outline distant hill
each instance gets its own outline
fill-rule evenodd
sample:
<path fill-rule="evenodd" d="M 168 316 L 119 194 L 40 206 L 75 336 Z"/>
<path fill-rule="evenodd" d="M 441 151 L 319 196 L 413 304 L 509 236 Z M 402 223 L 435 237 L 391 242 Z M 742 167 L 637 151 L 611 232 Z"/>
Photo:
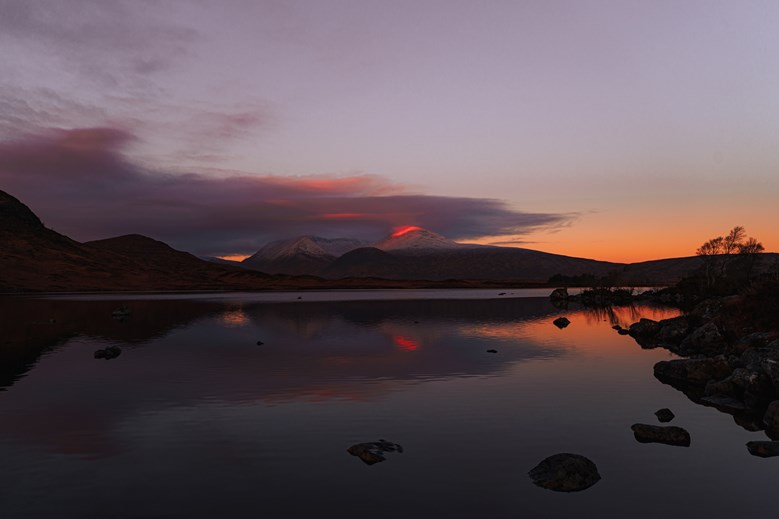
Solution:
<path fill-rule="evenodd" d="M 272 273 L 299 274 L 315 274 L 329 279 L 364 278 L 435 280 L 463 279 L 474 280 L 506 280 L 531 283 L 544 282 L 558 273 L 568 276 L 587 275 L 597 278 L 609 276 L 627 283 L 644 284 L 674 283 L 699 266 L 698 258 L 683 258 L 630 265 L 561 255 L 520 248 L 461 244 L 431 231 L 417 227 L 406 227 L 395 232 L 369 247 L 361 246 L 354 240 L 331 240 L 308 236 L 270 243 L 242 263 L 248 267 Z M 339 254 L 337 250 L 326 250 L 321 244 L 332 242 L 349 243 L 350 250 Z"/>
<path fill-rule="evenodd" d="M 255 254 L 243 260 L 242 264 L 249 268 L 273 274 L 306 275 L 317 275 L 335 259 L 352 250 L 367 245 L 367 243 L 359 240 L 343 238 L 331 239 L 313 236 L 302 236 L 289 240 L 283 240 L 272 242 L 258 250 Z"/>
<path fill-rule="evenodd" d="M 6 192 L 0 192 L 0 292 L 35 291 L 209 290 L 274 288 L 296 285 L 288 278 L 273 278 L 265 274 L 236 267 L 218 265 L 201 260 L 185 252 L 177 251 L 163 243 L 141 235 L 130 235 L 82 244 L 45 227 L 38 217 L 23 203 Z"/>
<path fill-rule="evenodd" d="M 400 230 L 371 246 L 354 239 L 331 239 L 309 236 L 271 243 L 240 264 L 206 261 L 151 238 L 135 234 L 84 243 L 77 242 L 46 227 L 31 209 L 9 194 L 0 190 L 0 292 L 43 291 L 244 290 L 322 288 L 413 288 L 494 286 L 501 283 L 517 286 L 545 284 L 552 276 L 604 278 L 614 285 L 647 285 L 672 284 L 700 268 L 701 260 L 697 257 L 665 259 L 631 264 L 614 263 L 547 253 L 528 249 L 461 244 L 424 229 L 413 227 Z M 760 254 L 754 272 L 779 271 L 779 254 Z"/>

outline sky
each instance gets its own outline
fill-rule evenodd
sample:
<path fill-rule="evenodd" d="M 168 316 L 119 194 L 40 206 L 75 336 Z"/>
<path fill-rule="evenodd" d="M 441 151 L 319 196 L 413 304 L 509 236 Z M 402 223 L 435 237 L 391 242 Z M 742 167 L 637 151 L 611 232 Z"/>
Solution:
<path fill-rule="evenodd" d="M 249 255 L 267 242 L 306 234 L 379 240 L 399 226 L 418 225 L 460 241 L 516 246 L 575 256 L 625 262 L 691 255 L 702 242 L 741 224 L 770 251 L 779 251 L 779 49 L 779 3 L 773 1 L 495 0 L 357 0 L 225 0 L 0 0 L 0 187 L 29 205 L 49 227 L 81 241 L 139 232 L 202 256 Z"/>

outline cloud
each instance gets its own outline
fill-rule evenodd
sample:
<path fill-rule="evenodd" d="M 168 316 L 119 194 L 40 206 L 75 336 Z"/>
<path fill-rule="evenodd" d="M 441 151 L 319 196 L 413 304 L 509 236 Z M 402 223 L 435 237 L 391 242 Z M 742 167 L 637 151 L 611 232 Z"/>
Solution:
<path fill-rule="evenodd" d="M 52 130 L 39 135 L 0 143 L 0 188 L 23 200 L 51 227 L 78 240 L 89 240 L 130 233 L 140 233 L 165 241 L 178 248 L 205 255 L 218 255 L 253 252 L 269 240 L 311 234 L 379 239 L 398 225 L 420 225 L 455 239 L 504 234 L 517 235 L 542 227 L 556 226 L 570 219 L 569 215 L 518 212 L 502 201 L 493 199 L 437 196 L 409 193 L 404 186 L 373 175 L 287 177 L 224 173 L 219 175 L 198 173 L 175 174 L 144 165 L 129 156 L 128 148 L 136 139 L 131 132 L 122 128 L 98 127 L 69 130 Z"/>

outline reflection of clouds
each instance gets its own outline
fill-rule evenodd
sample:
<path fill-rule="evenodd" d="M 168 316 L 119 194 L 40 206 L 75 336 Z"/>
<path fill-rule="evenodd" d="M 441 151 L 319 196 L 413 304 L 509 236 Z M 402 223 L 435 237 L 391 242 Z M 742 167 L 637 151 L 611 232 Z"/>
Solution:
<path fill-rule="evenodd" d="M 496 323 L 469 325 L 462 325 L 457 327 L 457 333 L 465 337 L 471 337 L 485 339 L 506 341 L 507 340 L 518 340 L 523 336 L 523 331 L 526 327 L 526 323 L 518 323 Z"/>
<path fill-rule="evenodd" d="M 613 334 L 588 311 L 567 312 L 573 325 L 563 332 L 550 324 L 556 313 L 545 299 L 505 301 L 401 301 L 219 305 L 187 301 L 133 302 L 131 321 L 117 324 L 109 317 L 113 302 L 26 301 L 25 313 L 52 315 L 71 324 L 78 335 L 62 348 L 38 361 L 25 383 L 14 385 L 0 397 L 0 412 L 5 418 L 1 436 L 25 443 L 42 444 L 52 451 L 106 456 L 118 451 L 117 424 L 143 419 L 144 413 L 174 408 L 199 408 L 205 405 L 236 407 L 331 401 L 373 401 L 409 387 L 408 383 L 496 375 L 525 360 L 568 354 L 592 332 Z M 135 347 L 111 363 L 94 361 L 91 354 L 97 346 L 89 337 L 126 344 L 129 339 Z M 640 307 L 641 316 L 665 318 L 676 311 Z M 491 342 L 501 344 L 499 357 L 483 353 Z M 259 347 L 248 326 L 257 326 L 265 344 Z M 632 316 L 631 309 L 615 309 L 615 315 L 624 320 Z"/>
<path fill-rule="evenodd" d="M 241 307 L 237 309 L 229 310 L 222 314 L 221 320 L 224 325 L 231 326 L 244 326 L 250 323 L 249 318 Z"/>

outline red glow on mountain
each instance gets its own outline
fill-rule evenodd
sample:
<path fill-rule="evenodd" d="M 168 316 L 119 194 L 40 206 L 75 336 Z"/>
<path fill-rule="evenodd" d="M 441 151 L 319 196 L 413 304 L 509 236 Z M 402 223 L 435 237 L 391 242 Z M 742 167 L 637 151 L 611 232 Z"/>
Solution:
<path fill-rule="evenodd" d="M 402 236 L 413 231 L 424 230 L 420 227 L 416 226 L 404 226 L 402 227 L 395 228 L 393 233 L 391 236 L 392 238 Z"/>
<path fill-rule="evenodd" d="M 398 336 L 393 336 L 393 342 L 401 349 L 405 351 L 413 351 L 419 349 L 419 344 L 414 340 L 408 337 L 401 336 L 397 335 Z"/>

